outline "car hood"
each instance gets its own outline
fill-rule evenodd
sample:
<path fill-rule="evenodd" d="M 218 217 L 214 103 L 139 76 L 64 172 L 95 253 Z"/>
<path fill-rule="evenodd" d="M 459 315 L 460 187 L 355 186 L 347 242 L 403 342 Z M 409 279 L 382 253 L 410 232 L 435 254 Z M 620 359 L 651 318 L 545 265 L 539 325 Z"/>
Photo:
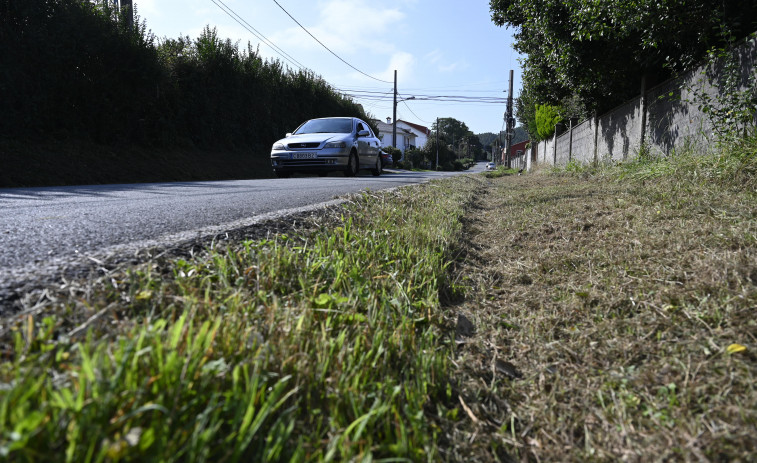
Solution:
<path fill-rule="evenodd" d="M 279 140 L 280 143 L 287 145 L 293 143 L 323 143 L 334 140 L 346 140 L 350 138 L 352 134 L 336 133 L 313 133 L 311 134 L 301 134 L 295 135 Z"/>

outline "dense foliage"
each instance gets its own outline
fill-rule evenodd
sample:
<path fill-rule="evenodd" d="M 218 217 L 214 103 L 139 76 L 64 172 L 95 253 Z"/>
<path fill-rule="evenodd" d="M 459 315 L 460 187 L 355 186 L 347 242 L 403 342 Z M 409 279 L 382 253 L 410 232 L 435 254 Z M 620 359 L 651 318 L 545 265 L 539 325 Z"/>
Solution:
<path fill-rule="evenodd" d="M 561 122 L 562 119 L 559 113 L 559 108 L 556 106 L 546 105 L 536 105 L 535 117 L 539 139 L 543 139 L 548 138 L 554 134 L 556 128 L 555 125 Z"/>
<path fill-rule="evenodd" d="M 439 132 L 441 138 L 445 140 L 449 144 L 453 144 L 458 141 L 473 134 L 465 123 L 456 119 L 451 117 L 445 118 L 438 118 L 437 121 L 432 124 L 432 132 Z"/>
<path fill-rule="evenodd" d="M 484 147 L 479 137 L 472 132 L 464 122 L 451 117 L 437 119 L 432 125 L 433 134 L 423 149 L 434 164 L 436 161 L 436 139 L 438 131 L 439 143 L 439 164 L 443 170 L 458 170 L 466 163 L 456 162 L 464 158 L 481 159 L 485 158 Z M 449 151 L 449 160 L 446 156 Z"/>
<path fill-rule="evenodd" d="M 606 110 L 638 94 L 642 77 L 646 76 L 649 84 L 666 77 L 673 71 L 689 68 L 704 56 L 708 49 L 720 45 L 734 37 L 743 37 L 754 30 L 757 23 L 757 4 L 751 0 L 725 0 L 718 2 L 702 0 L 576 0 L 569 2 L 558 0 L 489 0 L 492 19 L 496 25 L 508 25 L 515 28 L 515 49 L 526 56 L 523 63 L 524 97 L 530 106 L 537 103 L 557 104 L 572 95 L 577 94 L 586 111 Z"/>
<path fill-rule="evenodd" d="M 193 146 L 202 148 L 245 149 L 268 146 L 307 118 L 340 115 L 368 118 L 360 106 L 338 94 L 327 82 L 309 72 L 286 69 L 277 61 L 265 61 L 252 48 L 242 49 L 236 44 L 218 37 L 214 29 L 206 28 L 199 37 L 157 40 L 138 19 L 133 29 L 127 28 L 117 12 L 108 7 L 108 1 L 94 2 L 86 0 L 0 0 L 0 125 L 0 138 L 29 139 L 51 138 L 76 139 L 112 144 L 137 142 L 149 146 Z"/>
<path fill-rule="evenodd" d="M 0 5 L 0 121 L 0 135 L 17 137 L 64 136 L 85 134 L 96 140 L 109 141 L 119 138 L 132 138 L 140 127 L 139 122 L 150 116 L 158 106 L 155 83 L 160 82 L 162 75 L 152 37 L 144 33 L 144 26 L 128 31 L 113 10 L 80 0 L 1 0 Z"/>

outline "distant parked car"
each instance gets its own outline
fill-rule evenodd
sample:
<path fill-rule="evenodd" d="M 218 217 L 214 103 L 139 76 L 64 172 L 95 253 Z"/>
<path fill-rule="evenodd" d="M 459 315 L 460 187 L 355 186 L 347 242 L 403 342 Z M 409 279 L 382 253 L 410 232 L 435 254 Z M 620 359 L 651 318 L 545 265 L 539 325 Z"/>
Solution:
<path fill-rule="evenodd" d="M 385 168 L 388 166 L 391 167 L 393 164 L 393 159 L 392 154 L 388 153 L 383 150 L 380 150 L 380 154 L 382 161 L 382 167 Z"/>
<path fill-rule="evenodd" d="M 374 176 L 379 176 L 383 169 L 380 151 L 380 142 L 367 123 L 360 119 L 348 117 L 334 117 L 308 120 L 302 124 L 292 133 L 273 144 L 271 152 L 271 162 L 275 174 L 280 177 L 288 177 L 297 172 L 315 172 L 323 175 L 333 171 L 342 171 L 347 176 L 355 176 L 360 169 L 369 169 Z"/>
<path fill-rule="evenodd" d="M 485 167 L 485 168 L 487 171 L 491 170 L 495 170 L 496 168 L 496 164 L 493 162 L 488 162 Z"/>

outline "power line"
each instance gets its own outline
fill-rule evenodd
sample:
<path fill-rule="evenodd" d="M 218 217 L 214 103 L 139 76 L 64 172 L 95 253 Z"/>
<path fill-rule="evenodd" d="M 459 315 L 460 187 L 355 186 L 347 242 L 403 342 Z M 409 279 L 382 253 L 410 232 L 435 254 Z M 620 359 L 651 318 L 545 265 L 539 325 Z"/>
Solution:
<path fill-rule="evenodd" d="M 439 101 L 467 101 L 503 104 L 507 103 L 507 98 L 489 96 L 449 95 L 434 95 L 413 93 L 414 100 Z M 368 99 L 377 99 L 392 98 L 388 96 L 391 92 L 368 90 L 347 89 L 337 88 L 338 91 L 350 96 Z"/>
<path fill-rule="evenodd" d="M 277 46 L 251 25 L 221 0 L 211 0 L 211 1 L 241 26 L 257 38 L 262 41 L 292 65 L 301 69 L 308 69 L 308 68 Z"/>
<path fill-rule="evenodd" d="M 343 59 L 330 49 L 318 39 L 290 14 L 286 9 L 281 6 L 277 0 L 273 0 L 279 7 L 283 11 L 297 24 L 309 35 L 328 51 L 337 58 L 349 67 L 363 75 L 380 82 L 389 83 L 393 83 L 388 81 L 382 80 L 372 76 L 358 69 Z"/>
<path fill-rule="evenodd" d="M 339 88 L 337 89 L 344 92 L 367 93 L 387 93 L 382 90 L 376 87 L 357 87 L 353 88 Z M 499 94 L 503 92 L 500 90 L 467 90 L 462 93 L 490 93 Z M 412 94 L 416 94 L 417 95 L 416 91 L 422 91 L 427 92 L 434 89 L 407 89 L 406 91 Z M 505 99 L 500 97 L 492 97 L 480 96 L 483 98 L 496 98 Z M 391 93 L 391 90 L 388 92 Z"/>
<path fill-rule="evenodd" d="M 412 109 L 408 106 L 406 102 L 407 98 L 401 95 L 404 99 L 403 98 L 402 102 L 409 111 L 418 119 L 425 123 L 432 123 L 429 121 L 427 121 L 421 118 L 416 114 L 412 111 Z"/>
<path fill-rule="evenodd" d="M 417 95 L 412 101 L 421 101 L 437 103 L 448 103 L 452 102 L 456 103 L 477 104 L 497 104 L 499 105 L 508 103 L 506 99 L 493 97 L 489 98 L 483 97 L 474 97 L 447 95 Z M 383 95 L 353 93 L 343 93 L 344 95 L 349 97 L 372 101 L 391 101 L 391 97 L 381 96 Z"/>

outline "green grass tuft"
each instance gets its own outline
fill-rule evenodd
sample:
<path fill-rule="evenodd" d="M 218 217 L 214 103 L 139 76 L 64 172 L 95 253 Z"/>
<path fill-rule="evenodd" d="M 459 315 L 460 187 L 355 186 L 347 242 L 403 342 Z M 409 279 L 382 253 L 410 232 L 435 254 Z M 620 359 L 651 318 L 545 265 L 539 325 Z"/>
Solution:
<path fill-rule="evenodd" d="M 388 193 L 367 193 L 353 197 L 343 216 L 330 218 L 329 225 L 264 240 L 249 240 L 197 256 L 163 263 L 151 262 L 84 288 L 78 297 L 47 308 L 43 320 L 32 316 L 17 318 L 4 342 L 13 352 L 0 368 L 0 454 L 15 461 L 217 461 L 346 460 L 372 458 L 436 459 L 438 432 L 426 415 L 449 401 L 448 372 L 451 346 L 443 332 L 439 296 L 446 286 L 446 262 L 461 232 L 460 218 L 475 186 L 463 181 L 450 181 Z M 96 319 L 72 327 L 71 320 L 91 320 Z"/>

